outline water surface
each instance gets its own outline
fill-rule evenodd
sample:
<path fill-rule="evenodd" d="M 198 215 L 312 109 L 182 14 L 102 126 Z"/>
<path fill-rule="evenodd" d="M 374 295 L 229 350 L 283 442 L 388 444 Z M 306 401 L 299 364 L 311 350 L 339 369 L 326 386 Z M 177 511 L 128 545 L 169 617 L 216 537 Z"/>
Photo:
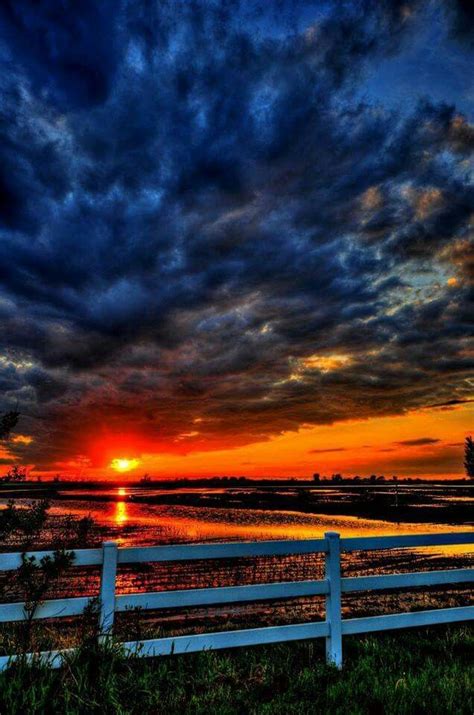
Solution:
<path fill-rule="evenodd" d="M 89 493 L 78 490 L 66 501 L 52 500 L 51 513 L 57 515 L 69 513 L 79 517 L 90 515 L 109 538 L 114 538 L 123 546 L 157 544 L 161 543 L 277 539 L 305 539 L 322 537 L 326 531 L 336 531 L 345 537 L 390 535 L 420 533 L 434 533 L 470 530 L 470 526 L 464 526 L 436 523 L 396 522 L 350 516 L 318 514 L 276 509 L 226 508 L 174 505 L 133 501 L 133 497 L 144 490 L 121 488 L 94 492 L 93 496 L 114 497 L 111 501 L 88 499 Z M 207 489 L 178 489 L 174 492 L 206 494 Z M 161 494 L 169 494 L 169 490 L 149 490 L 148 494 L 155 497 Z M 456 547 L 456 551 L 470 551 L 472 547 Z M 211 490 L 214 495 L 225 490 Z"/>

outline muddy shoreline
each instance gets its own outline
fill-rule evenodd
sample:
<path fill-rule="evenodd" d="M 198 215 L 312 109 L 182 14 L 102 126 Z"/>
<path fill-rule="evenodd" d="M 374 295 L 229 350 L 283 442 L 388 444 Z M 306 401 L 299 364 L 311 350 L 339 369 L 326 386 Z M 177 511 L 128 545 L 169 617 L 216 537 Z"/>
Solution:
<path fill-rule="evenodd" d="M 120 489 L 114 485 L 80 483 L 0 485 L 0 499 L 45 499 L 67 501 L 84 498 L 92 502 L 131 502 L 137 504 L 164 505 L 229 509 L 247 509 L 291 511 L 309 514 L 339 515 L 384 520 L 394 523 L 423 522 L 469 526 L 474 524 L 474 485 L 469 483 L 455 484 L 449 483 L 397 484 L 389 483 L 372 485 L 351 484 L 271 483 L 236 486 L 201 486 L 206 483 L 200 480 L 196 485 L 187 483 L 185 487 L 167 483 L 157 483 L 146 487 L 135 485 Z"/>

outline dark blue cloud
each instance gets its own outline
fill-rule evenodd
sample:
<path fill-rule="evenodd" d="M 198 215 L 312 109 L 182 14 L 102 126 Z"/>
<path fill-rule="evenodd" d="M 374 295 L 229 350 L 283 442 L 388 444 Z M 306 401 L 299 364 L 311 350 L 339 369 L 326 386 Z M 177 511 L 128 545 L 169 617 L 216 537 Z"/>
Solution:
<path fill-rule="evenodd" d="M 403 111 L 395 111 L 387 83 L 386 96 L 368 91 L 371 73 L 386 57 L 403 59 L 431 21 L 443 27 L 437 62 L 449 57 L 455 41 L 460 53 L 470 52 L 465 33 L 458 32 L 464 5 L 420 2 L 304 3 L 201 2 L 186 4 L 126 1 L 109 3 L 4 2 L 0 14 L 0 91 L 0 191 L 1 373 L 5 408 L 13 404 L 42 420 L 27 425 L 39 436 L 21 454 L 41 464 L 80 450 L 105 425 L 114 432 L 126 424 L 162 449 L 185 449 L 184 435 L 200 419 L 195 447 L 251 441 L 303 424 L 402 412 L 407 409 L 465 398 L 471 366 L 465 356 L 472 327 L 469 317 L 470 274 L 468 226 L 474 204 L 468 169 L 474 143 L 474 129 L 454 104 L 411 93 Z M 325 369 L 319 358 L 335 354 L 345 358 L 335 369 Z"/>
<path fill-rule="evenodd" d="M 72 0 L 38 0 L 4 0 L 0 7 L 0 20 L 6 47 L 5 53 L 9 68 L 19 67 L 24 70 L 35 92 L 61 109 L 86 106 L 101 102 L 107 98 L 118 60 L 118 26 L 115 19 L 120 12 L 122 3 L 108 0 L 98 3 L 91 0 L 81 0 L 80 8 Z"/>

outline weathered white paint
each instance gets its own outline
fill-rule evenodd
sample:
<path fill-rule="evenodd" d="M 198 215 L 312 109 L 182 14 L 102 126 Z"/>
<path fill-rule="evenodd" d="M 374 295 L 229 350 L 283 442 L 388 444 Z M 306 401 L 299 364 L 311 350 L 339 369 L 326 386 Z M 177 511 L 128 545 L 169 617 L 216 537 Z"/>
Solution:
<path fill-rule="evenodd" d="M 86 597 L 78 597 L 45 601 L 37 607 L 32 617 L 34 620 L 81 615 L 91 600 Z M 24 608 L 25 603 L 13 603 L 9 604 L 0 604 L 0 622 L 11 622 L 24 620 L 26 616 Z"/>
<path fill-rule="evenodd" d="M 450 533 L 392 536 L 368 537 L 345 538 L 341 539 L 341 549 L 346 552 L 360 550 L 372 550 L 445 545 L 452 545 L 469 544 L 473 542 L 473 532 L 457 532 Z"/>
<path fill-rule="evenodd" d="M 327 636 L 329 630 L 327 622 L 308 623 L 231 631 L 155 639 L 143 641 L 133 641 L 124 644 L 125 652 L 148 656 L 176 654 L 219 649 L 293 641 Z"/>
<path fill-rule="evenodd" d="M 328 549 L 325 555 L 326 578 L 329 587 L 326 599 L 326 621 L 329 626 L 329 633 L 326 639 L 326 659 L 328 663 L 332 663 L 338 668 L 342 668 L 342 631 L 341 620 L 342 616 L 341 599 L 341 589 L 340 538 L 339 534 L 335 532 L 327 532 L 325 535 L 328 545 Z"/>
<path fill-rule="evenodd" d="M 115 609 L 115 590 L 117 566 L 117 544 L 111 540 L 103 544 L 103 551 L 102 568 L 100 590 L 100 612 L 99 627 L 101 635 L 101 640 L 103 640 L 112 634 Z"/>
<path fill-rule="evenodd" d="M 24 659 L 28 662 L 37 662 L 48 666 L 52 668 L 57 668 L 61 667 L 66 657 L 74 655 L 74 649 L 65 649 L 61 650 L 44 651 L 37 653 L 31 653 L 21 656 L 14 655 L 12 656 L 0 656 L 0 671 L 7 669 L 11 663 L 13 663 L 20 658 Z"/>
<path fill-rule="evenodd" d="M 139 607 L 145 610 L 164 608 L 180 608 L 185 607 L 247 602 L 261 600 L 286 599 L 326 594 L 329 586 L 325 580 L 310 581 L 275 583 L 242 586 L 220 587 L 205 589 L 192 589 L 120 595 L 116 596 L 116 611 L 123 611 L 127 609 Z"/>
<path fill-rule="evenodd" d="M 74 563 L 75 566 L 98 566 L 102 564 L 102 549 L 79 549 L 74 551 L 75 556 Z M 5 571 L 18 569 L 22 563 L 22 553 L 0 553 L 0 571 Z M 38 562 L 44 557 L 54 557 L 54 551 L 32 551 L 25 554 L 26 557 L 35 557 Z"/>
<path fill-rule="evenodd" d="M 327 547 L 326 539 L 312 539 L 310 540 L 286 540 L 280 541 L 276 540 L 253 542 L 242 542 L 176 545 L 151 547 L 135 547 L 119 549 L 118 562 L 125 563 L 160 562 L 207 559 L 286 555 L 291 554 L 300 554 L 324 552 Z"/>
<path fill-rule="evenodd" d="M 358 577 L 350 577 L 342 578 L 342 593 L 349 592 L 371 590 L 379 590 L 399 588 L 410 588 L 424 586 L 452 584 L 470 582 L 473 580 L 473 569 L 451 569 L 442 571 L 411 572 L 407 573 Z"/>
<path fill-rule="evenodd" d="M 351 619 L 346 619 L 342 621 L 342 631 L 344 635 L 362 633 L 366 633 L 405 628 L 410 627 L 416 627 L 474 620 L 474 606 L 468 606 L 466 607 L 460 607 L 411 612 L 407 613 L 385 615 L 372 617 L 366 617 Z"/>

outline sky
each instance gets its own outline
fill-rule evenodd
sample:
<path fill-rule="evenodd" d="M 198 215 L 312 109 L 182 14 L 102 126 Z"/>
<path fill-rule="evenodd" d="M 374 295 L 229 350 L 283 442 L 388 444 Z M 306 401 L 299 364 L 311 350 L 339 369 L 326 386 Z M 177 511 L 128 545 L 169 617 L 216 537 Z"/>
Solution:
<path fill-rule="evenodd" d="M 307 476 L 314 472 L 414 476 L 462 476 L 462 441 L 472 430 L 474 371 L 472 303 L 474 276 L 472 163 L 474 143 L 474 10 L 468 0 L 242 1 L 61 0 L 3 0 L 0 11 L 0 411 L 18 409 L 22 415 L 15 433 L 0 449 L 0 469 L 23 464 L 35 474 L 83 477 L 188 476 L 212 475 Z"/>

